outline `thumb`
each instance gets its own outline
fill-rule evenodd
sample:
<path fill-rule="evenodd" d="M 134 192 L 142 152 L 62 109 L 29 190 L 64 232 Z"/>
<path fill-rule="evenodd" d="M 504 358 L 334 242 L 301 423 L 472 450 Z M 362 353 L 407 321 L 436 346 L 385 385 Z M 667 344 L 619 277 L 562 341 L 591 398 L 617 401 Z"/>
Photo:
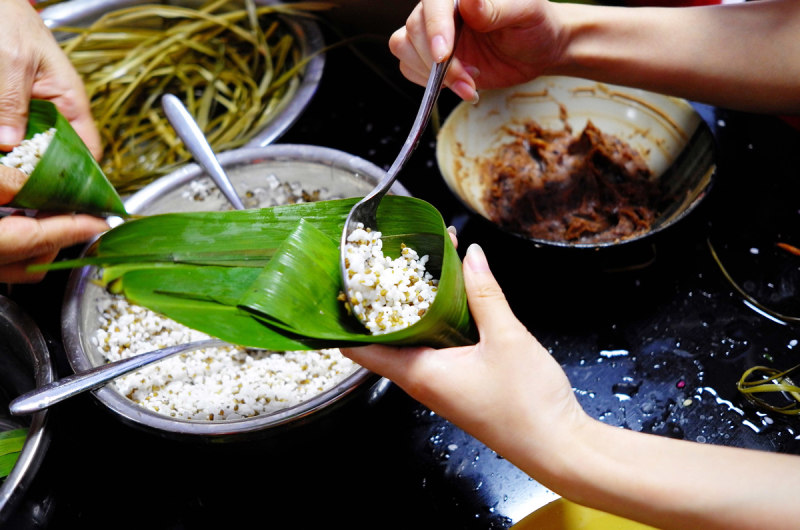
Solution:
<path fill-rule="evenodd" d="M 28 103 L 30 99 L 30 92 L 22 89 L 16 86 L 10 86 L 8 80 L 4 83 L 0 83 L 3 97 L 0 101 L 0 151 L 10 151 L 20 143 L 24 138 L 27 126 L 28 108 Z"/>
<path fill-rule="evenodd" d="M 25 173 L 17 169 L 0 165 L 0 206 L 10 202 L 22 188 L 28 177 Z"/>
<path fill-rule="evenodd" d="M 470 311 L 480 332 L 482 341 L 486 332 L 491 330 L 492 334 L 500 334 L 501 336 L 511 329 L 518 321 L 511 310 L 503 292 L 490 270 L 487 259 L 481 247 L 473 243 L 467 250 L 463 264 L 465 285 Z"/>

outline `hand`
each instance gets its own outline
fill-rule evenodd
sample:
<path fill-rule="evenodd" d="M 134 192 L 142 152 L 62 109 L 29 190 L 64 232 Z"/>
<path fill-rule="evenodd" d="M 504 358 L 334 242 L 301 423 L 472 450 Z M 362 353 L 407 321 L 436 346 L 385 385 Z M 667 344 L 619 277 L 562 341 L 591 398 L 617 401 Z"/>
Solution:
<path fill-rule="evenodd" d="M 582 410 L 562 369 L 549 353 L 514 316 L 499 286 L 491 273 L 484 253 L 476 244 L 468 248 L 463 265 L 469 307 L 481 334 L 477 345 L 437 350 L 426 348 L 399 348 L 377 345 L 358 348 L 343 348 L 342 352 L 357 363 L 394 381 L 412 397 L 473 435 L 506 457 L 530 451 L 531 446 L 540 447 L 542 458 L 547 458 L 548 451 L 558 451 L 560 439 L 569 435 L 589 419 Z"/>
<path fill-rule="evenodd" d="M 530 80 L 541 74 L 560 57 L 558 21 L 549 2 L 541 0 L 521 2 L 507 2 L 500 0 L 460 0 L 460 10 L 464 23 L 457 46 L 456 53 L 445 83 L 463 99 L 469 101 L 477 101 L 477 89 L 488 89 L 509 86 Z M 389 40 L 390 51 L 400 60 L 400 70 L 411 81 L 424 85 L 433 62 L 442 62 L 451 52 L 454 39 L 453 0 L 422 0 L 411 13 L 404 27 L 396 31 Z"/>
<path fill-rule="evenodd" d="M 57 256 L 59 250 L 87 240 L 109 228 L 104 220 L 87 215 L 61 215 L 38 218 L 13 215 L 0 218 L 0 283 L 28 283 L 40 281 L 45 273 L 30 273 L 25 270 L 29 265 L 50 262 Z M 0 166 L 0 204 L 5 204 L 10 201 L 23 185 L 26 179 L 25 174 L 15 169 Z"/>
<path fill-rule="evenodd" d="M 51 100 L 76 131 L 96 158 L 102 154 L 100 138 L 92 116 L 89 103 L 82 80 L 38 14 L 26 0 L 4 0 L 0 5 L 0 150 L 9 151 L 21 142 L 25 133 L 30 99 Z"/>

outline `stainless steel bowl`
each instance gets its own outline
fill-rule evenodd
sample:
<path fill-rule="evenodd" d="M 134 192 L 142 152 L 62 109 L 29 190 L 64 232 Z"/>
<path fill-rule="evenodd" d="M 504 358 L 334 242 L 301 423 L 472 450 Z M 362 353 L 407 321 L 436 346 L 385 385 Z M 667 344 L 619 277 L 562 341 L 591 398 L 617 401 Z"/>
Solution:
<path fill-rule="evenodd" d="M 324 39 L 319 27 L 313 20 L 304 17 L 286 18 L 295 33 L 298 40 L 301 44 L 303 56 L 310 58 L 304 69 L 302 80 L 293 97 L 284 103 L 282 108 L 262 131 L 256 134 L 245 146 L 255 147 L 268 145 L 285 133 L 296 121 L 310 102 L 320 82 L 325 64 Z M 61 26 L 78 26 L 85 25 L 98 17 L 105 12 L 137 4 L 154 3 L 150 0 L 70 0 L 42 9 L 41 16 L 46 25 L 51 29 Z M 168 0 L 160 3 L 180 5 L 196 3 L 191 0 Z M 273 0 L 255 0 L 259 4 L 275 4 Z"/>
<path fill-rule="evenodd" d="M 599 130 L 626 141 L 644 157 L 653 175 L 672 202 L 656 213 L 656 218 L 649 231 L 622 240 L 590 243 L 539 239 L 520 233 L 510 232 L 542 246 L 585 248 L 609 247 L 640 240 L 667 228 L 677 222 L 698 206 L 709 190 L 716 167 L 713 136 L 708 126 L 688 101 L 651 92 L 577 78 L 558 76 L 542 76 L 528 83 L 507 88 L 482 92 L 480 102 L 476 105 L 461 102 L 448 116 L 437 137 L 437 160 L 445 181 L 456 196 L 472 211 L 491 221 L 485 201 L 486 181 L 481 168 L 482 162 L 495 156 L 496 150 L 512 138 L 511 130 L 520 129 L 531 119 L 546 129 L 562 130 L 566 122 L 574 133 L 579 133 L 590 119 Z"/>
<path fill-rule="evenodd" d="M 282 182 L 298 183 L 305 187 L 316 189 L 325 188 L 333 195 L 341 197 L 364 196 L 386 174 L 382 169 L 358 157 L 340 151 L 316 146 L 277 144 L 263 147 L 242 149 L 221 153 L 218 157 L 240 195 L 246 190 L 259 185 L 269 175 L 274 175 Z M 119 393 L 109 385 L 93 392 L 96 398 L 122 420 L 134 426 L 172 438 L 212 441 L 231 441 L 268 435 L 276 430 L 313 419 L 345 398 L 363 390 L 365 396 L 375 392 L 378 397 L 387 384 L 363 368 L 357 370 L 332 388 L 294 407 L 245 419 L 221 421 L 205 421 L 176 419 L 145 409 Z M 91 338 L 98 325 L 97 299 L 106 292 L 91 281 L 96 268 L 85 267 L 72 272 L 68 285 L 62 315 L 62 333 L 68 362 L 76 372 L 104 363 L 102 356 L 91 342 Z M 185 191 L 200 178 L 208 179 L 196 164 L 188 165 L 148 185 L 126 201 L 126 210 L 134 214 L 152 214 L 177 211 L 230 209 L 220 192 L 202 201 L 186 200 Z M 391 190 L 393 194 L 410 195 L 398 182 Z"/>
<path fill-rule="evenodd" d="M 22 394 L 54 381 L 54 372 L 46 343 L 36 324 L 12 301 L 0 295 L 0 430 L 28 427 L 28 433 L 24 446 L 12 471 L 0 484 L 0 527 L 10 523 L 20 502 L 24 497 L 37 473 L 44 458 L 50 441 L 50 436 L 46 426 L 47 411 L 41 411 L 29 416 L 15 417 L 8 412 L 10 401 Z"/>

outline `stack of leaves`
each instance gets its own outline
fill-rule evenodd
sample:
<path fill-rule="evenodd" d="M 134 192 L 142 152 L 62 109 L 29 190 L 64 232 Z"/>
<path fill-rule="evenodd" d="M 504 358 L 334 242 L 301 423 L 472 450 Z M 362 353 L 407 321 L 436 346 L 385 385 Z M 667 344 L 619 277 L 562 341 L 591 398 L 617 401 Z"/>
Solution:
<path fill-rule="evenodd" d="M 310 16 L 311 12 L 330 8 L 330 3 L 304 2 L 259 6 L 252 0 L 232 3 L 228 0 L 212 0 L 195 9 L 188 1 L 183 5 L 144 4 L 109 11 L 88 27 L 58 27 L 59 34 L 75 34 L 62 42 L 62 47 L 83 79 L 104 145 L 102 169 L 120 192 L 134 191 L 156 177 L 167 173 L 191 157 L 170 126 L 160 106 L 160 96 L 169 92 L 179 97 L 198 123 L 216 152 L 242 146 L 261 130 L 292 98 L 301 82 L 305 64 L 310 58 L 305 56 L 296 35 L 285 17 Z"/>
<path fill-rule="evenodd" d="M 0 478 L 4 478 L 8 476 L 16 463 L 26 440 L 28 432 L 28 428 L 20 428 L 11 430 L 0 432 Z"/>
<path fill-rule="evenodd" d="M 58 268 L 92 265 L 103 267 L 100 282 L 114 292 L 122 293 L 133 303 L 144 306 L 192 328 L 238 345 L 279 351 L 335 347 L 356 343 L 446 346 L 470 344 L 475 341 L 474 327 L 467 306 L 461 263 L 439 212 L 430 203 L 410 197 L 385 196 L 378 210 L 378 224 L 386 256 L 399 257 L 402 243 L 429 257 L 428 270 L 439 279 L 438 294 L 421 320 L 407 328 L 382 335 L 371 335 L 337 298 L 342 289 L 339 261 L 339 242 L 346 217 L 357 198 L 279 206 L 257 210 L 165 214 L 128 221 L 103 235 L 84 258 L 39 267 Z"/>

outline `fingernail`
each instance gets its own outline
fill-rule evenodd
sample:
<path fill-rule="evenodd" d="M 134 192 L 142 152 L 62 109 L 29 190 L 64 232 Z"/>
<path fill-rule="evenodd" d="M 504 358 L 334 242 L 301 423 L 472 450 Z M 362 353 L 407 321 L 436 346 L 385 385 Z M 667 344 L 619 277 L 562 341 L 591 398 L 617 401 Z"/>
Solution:
<path fill-rule="evenodd" d="M 479 98 L 477 91 L 469 84 L 463 81 L 457 81 L 449 88 L 454 92 L 460 97 L 464 100 L 474 104 L 478 102 Z"/>
<path fill-rule="evenodd" d="M 488 272 L 490 271 L 487 259 L 481 247 L 478 244 L 474 243 L 468 247 L 465 257 L 465 262 L 472 272 Z"/>
<path fill-rule="evenodd" d="M 457 230 L 454 225 L 453 227 L 452 225 L 447 227 L 447 231 L 451 234 L 453 235 L 457 235 Z"/>
<path fill-rule="evenodd" d="M 477 67 L 470 65 L 464 65 L 465 71 L 474 79 L 475 79 L 480 76 L 480 71 Z"/>
<path fill-rule="evenodd" d="M 432 40 L 432 46 L 431 51 L 433 56 L 436 63 L 442 62 L 446 57 L 449 52 L 446 40 L 440 35 L 436 35 Z"/>
<path fill-rule="evenodd" d="M 0 146 L 15 147 L 21 142 L 23 135 L 19 129 L 9 126 L 0 126 Z"/>

